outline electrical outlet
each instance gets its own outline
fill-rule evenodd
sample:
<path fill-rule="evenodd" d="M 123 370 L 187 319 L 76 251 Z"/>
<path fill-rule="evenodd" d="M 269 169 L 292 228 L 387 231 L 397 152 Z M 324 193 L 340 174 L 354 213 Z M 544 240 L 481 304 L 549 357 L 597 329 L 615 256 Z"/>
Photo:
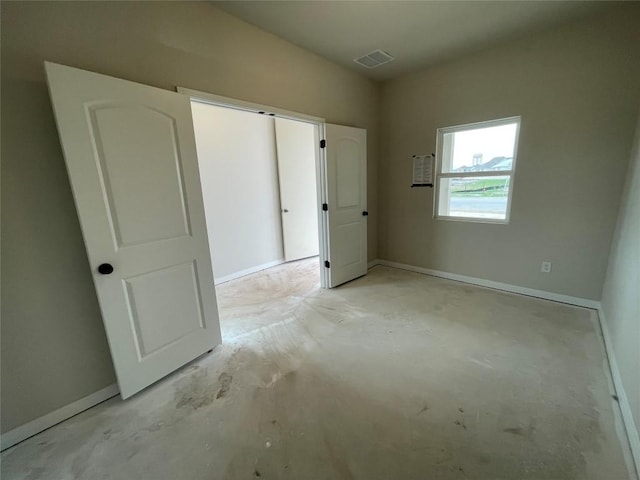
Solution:
<path fill-rule="evenodd" d="M 550 273 L 551 271 L 552 266 L 551 262 L 547 261 L 543 261 L 541 265 L 541 272 L 546 273 Z"/>

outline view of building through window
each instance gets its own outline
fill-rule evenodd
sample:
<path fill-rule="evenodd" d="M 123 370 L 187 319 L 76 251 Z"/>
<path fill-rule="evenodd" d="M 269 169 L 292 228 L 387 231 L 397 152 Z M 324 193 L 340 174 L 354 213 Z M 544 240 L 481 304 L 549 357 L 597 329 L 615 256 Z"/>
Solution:
<path fill-rule="evenodd" d="M 437 217 L 457 217 L 483 219 L 507 220 L 509 198 L 513 172 L 516 141 L 519 124 L 519 119 L 510 119 L 506 121 L 495 121 L 468 126 L 454 127 L 439 130 L 440 158 Z"/>

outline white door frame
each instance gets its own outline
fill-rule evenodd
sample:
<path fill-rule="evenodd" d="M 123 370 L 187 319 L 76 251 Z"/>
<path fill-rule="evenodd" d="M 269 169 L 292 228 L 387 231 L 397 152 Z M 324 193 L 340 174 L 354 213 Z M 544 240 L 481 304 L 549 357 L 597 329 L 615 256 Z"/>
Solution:
<path fill-rule="evenodd" d="M 329 260 L 328 229 L 328 216 L 323 214 L 322 205 L 328 202 L 328 194 L 325 149 L 320 148 L 320 141 L 325 139 L 325 119 L 305 114 L 267 105 L 250 102 L 178 86 L 176 92 L 189 96 L 191 100 L 216 106 L 287 119 L 309 123 L 315 125 L 315 146 L 318 225 L 319 257 L 321 288 L 329 288 L 329 273 L 324 262 Z"/>

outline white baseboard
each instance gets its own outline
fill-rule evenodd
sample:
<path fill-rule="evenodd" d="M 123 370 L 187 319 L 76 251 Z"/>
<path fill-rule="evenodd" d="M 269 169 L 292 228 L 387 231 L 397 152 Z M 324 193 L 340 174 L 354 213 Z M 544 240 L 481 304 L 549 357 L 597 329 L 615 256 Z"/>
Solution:
<path fill-rule="evenodd" d="M 214 281 L 215 285 L 221 284 L 251 274 L 285 263 L 285 259 L 280 259 L 273 261 L 269 262 L 236 272 L 225 276 L 219 277 L 214 277 Z"/>
<path fill-rule="evenodd" d="M 414 266 L 386 260 L 379 259 L 368 263 L 370 268 L 376 265 L 382 265 L 447 279 L 476 285 L 505 291 L 544 299 L 593 309 L 597 309 L 600 304 L 598 301 L 565 295 L 509 284 L 468 276 Z"/>
<path fill-rule="evenodd" d="M 0 436 L 0 449 L 4 450 L 63 421 L 118 394 L 119 390 L 117 384 L 113 384 L 85 397 L 16 428 Z"/>
<path fill-rule="evenodd" d="M 636 473 L 640 478 L 640 439 L 628 398 L 623 384 L 620 372 L 618 367 L 606 317 L 601 308 L 598 308 L 598 315 L 603 337 L 608 361 L 611 373 L 614 389 L 617 396 L 622 418 L 630 448 L 632 457 L 635 464 Z"/>

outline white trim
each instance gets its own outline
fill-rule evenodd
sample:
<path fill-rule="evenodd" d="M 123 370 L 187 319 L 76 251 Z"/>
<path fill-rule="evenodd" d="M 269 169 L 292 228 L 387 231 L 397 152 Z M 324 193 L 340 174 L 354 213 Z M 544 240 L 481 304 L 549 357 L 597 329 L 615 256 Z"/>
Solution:
<path fill-rule="evenodd" d="M 329 249 L 329 234 L 328 211 L 322 210 L 322 205 L 328 202 L 328 184 L 326 154 L 326 148 L 319 148 L 320 142 L 323 138 L 326 142 L 326 125 L 323 121 L 315 127 L 316 136 L 315 140 L 318 147 L 316 149 L 316 166 L 318 218 L 319 246 L 319 257 L 321 288 L 329 288 L 330 280 L 329 273 L 329 269 L 325 267 L 325 261 L 330 260 Z"/>
<path fill-rule="evenodd" d="M 513 174 L 513 170 L 489 170 L 491 171 L 462 172 L 438 173 L 440 178 L 473 178 L 490 177 L 505 176 L 509 176 Z"/>
<path fill-rule="evenodd" d="M 380 260 L 379 259 L 375 259 L 373 260 L 368 262 L 367 267 L 368 270 L 380 264 Z"/>
<path fill-rule="evenodd" d="M 600 306 L 597 311 L 602 332 L 606 354 L 611 373 L 615 393 L 618 399 L 618 403 L 621 413 L 624 426 L 632 457 L 635 464 L 636 472 L 636 476 L 640 478 L 640 437 L 634 421 L 633 414 L 624 387 L 616 359 L 606 317 L 603 312 Z"/>
<path fill-rule="evenodd" d="M 222 277 L 214 277 L 214 281 L 215 285 L 217 285 L 228 282 L 235 279 L 242 277 L 285 263 L 285 259 L 280 259 L 252 267 L 236 272 L 230 274 Z"/>
<path fill-rule="evenodd" d="M 460 222 L 475 223 L 496 224 L 507 225 L 509 222 L 505 219 L 492 218 L 488 217 L 487 218 L 477 217 L 453 216 L 439 216 L 435 217 L 438 220 Z"/>
<path fill-rule="evenodd" d="M 380 259 L 376 261 L 378 265 L 382 265 L 424 274 L 485 287 L 544 299 L 588 308 L 597 309 L 601 303 L 594 300 L 560 294 L 509 284 L 463 275 L 435 270 Z"/>
<path fill-rule="evenodd" d="M 0 440 L 1 450 L 4 450 L 61 422 L 119 394 L 119 389 L 116 383 L 109 386 L 38 418 L 16 428 L 0 436 Z"/>
<path fill-rule="evenodd" d="M 220 106 L 265 114 L 278 117 L 318 124 L 324 123 L 326 119 L 267 105 L 255 103 L 233 98 L 196 90 L 178 86 L 176 88 L 176 92 L 189 96 L 193 100 Z"/>

